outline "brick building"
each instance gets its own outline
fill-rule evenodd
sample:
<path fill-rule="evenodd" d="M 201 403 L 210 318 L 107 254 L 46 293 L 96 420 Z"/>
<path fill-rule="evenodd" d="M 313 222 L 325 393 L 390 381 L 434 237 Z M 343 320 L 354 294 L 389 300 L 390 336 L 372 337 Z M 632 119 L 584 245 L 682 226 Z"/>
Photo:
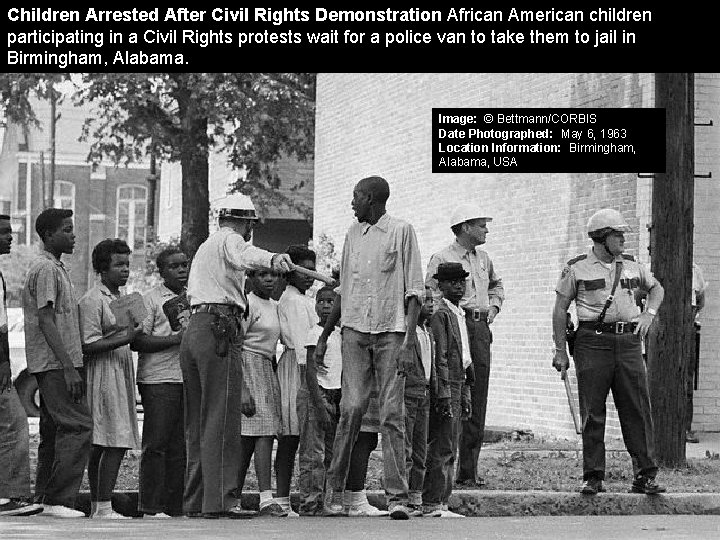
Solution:
<path fill-rule="evenodd" d="M 283 251 L 291 244 L 307 244 L 312 237 L 312 217 L 294 207 L 281 207 L 273 204 L 264 209 L 257 200 L 255 202 L 261 221 L 255 229 L 253 235 L 253 244 L 271 251 Z M 182 206 L 181 172 L 179 163 L 162 163 L 160 179 L 158 214 L 158 238 L 162 241 L 168 241 L 179 236 L 181 228 Z M 278 160 L 277 171 L 281 179 L 280 192 L 292 200 L 303 205 L 311 214 L 313 206 L 313 160 L 301 161 L 287 156 Z M 212 153 L 210 159 L 209 182 L 209 198 L 211 202 L 226 195 L 229 186 L 234 183 L 240 173 L 227 164 L 227 157 L 221 153 Z M 215 220 L 211 220 L 210 225 L 211 231 L 216 225 Z"/>
<path fill-rule="evenodd" d="M 627 251 L 648 263 L 648 225 L 650 219 L 651 181 L 632 174 L 437 174 L 431 172 L 431 108 L 436 107 L 502 107 L 605 108 L 654 107 L 654 78 L 652 74 L 501 74 L 391 74 L 319 74 L 317 84 L 314 224 L 315 239 L 325 234 L 341 249 L 345 232 L 354 219 L 350 207 L 353 185 L 361 178 L 375 173 L 387 178 L 391 186 L 389 212 L 414 224 L 425 266 L 431 254 L 453 240 L 447 223 L 450 211 L 458 201 L 468 201 L 490 208 L 493 218 L 486 248 L 504 281 L 507 298 L 502 312 L 493 326 L 494 338 L 488 414 L 488 424 L 529 428 L 538 433 L 566 436 L 575 434 L 563 388 L 556 371 L 552 367 L 551 313 L 555 297 L 554 288 L 564 262 L 585 250 L 590 243 L 583 229 L 588 218 L 599 207 L 613 206 L 622 212 L 634 230 L 626 236 Z M 720 431 L 720 220 L 717 209 L 720 204 L 720 185 L 715 179 L 696 179 L 695 260 L 703 268 L 709 287 L 703 321 L 699 388 L 695 397 L 695 430 Z M 697 74 L 695 79 L 696 123 L 720 119 L 720 74 Z M 696 132 L 696 173 L 720 174 L 720 137 L 717 127 L 697 127 Z M 609 404 L 608 435 L 619 436 L 619 425 L 613 405 Z"/>
<path fill-rule="evenodd" d="M 133 251 L 133 267 L 143 264 L 145 239 L 147 226 L 148 167 L 144 165 L 121 166 L 103 165 L 93 168 L 87 161 L 90 144 L 78 142 L 83 123 L 90 109 L 75 107 L 67 103 L 58 107 L 59 118 L 56 127 L 56 145 L 54 201 L 52 206 L 73 209 L 76 243 L 74 255 L 64 257 L 64 262 L 68 265 L 73 283 L 79 295 L 85 292 L 93 282 L 95 276 L 91 262 L 92 249 L 100 241 L 109 237 L 125 238 Z M 10 214 L 16 238 L 14 247 L 37 244 L 39 240 L 34 228 L 35 219 L 45 207 L 45 190 L 49 189 L 50 165 L 49 121 L 50 107 L 48 102 L 35 100 L 32 106 L 41 124 L 40 128 L 10 124 L 6 126 L 0 153 L 0 213 Z"/>

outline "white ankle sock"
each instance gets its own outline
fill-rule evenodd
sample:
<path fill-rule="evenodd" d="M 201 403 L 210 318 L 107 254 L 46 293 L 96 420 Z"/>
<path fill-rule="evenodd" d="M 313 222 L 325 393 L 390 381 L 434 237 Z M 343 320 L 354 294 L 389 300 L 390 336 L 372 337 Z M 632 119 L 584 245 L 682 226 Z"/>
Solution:
<path fill-rule="evenodd" d="M 112 506 L 111 501 L 96 501 L 96 508 L 94 514 L 104 515 L 112 512 Z"/>
<path fill-rule="evenodd" d="M 361 491 L 350 492 L 350 505 L 360 505 L 368 502 L 365 490 Z"/>
<path fill-rule="evenodd" d="M 273 499 L 273 495 L 272 490 L 269 490 L 265 491 L 261 491 L 259 495 L 260 497 L 260 507 L 262 507 L 267 504 Z"/>

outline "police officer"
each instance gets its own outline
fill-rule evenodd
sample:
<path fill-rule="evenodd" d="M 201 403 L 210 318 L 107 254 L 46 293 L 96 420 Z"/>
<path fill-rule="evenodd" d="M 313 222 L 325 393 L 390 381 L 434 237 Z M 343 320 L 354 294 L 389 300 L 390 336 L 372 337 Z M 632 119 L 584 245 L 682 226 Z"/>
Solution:
<path fill-rule="evenodd" d="M 602 209 L 591 216 L 586 226 L 594 245 L 588 252 L 569 261 L 563 271 L 556 288 L 556 301 L 553 313 L 553 335 L 555 346 L 553 365 L 565 377 L 569 362 L 566 346 L 566 314 L 571 302 L 575 300 L 579 322 L 574 349 L 583 432 L 583 494 L 593 495 L 604 490 L 605 456 L 604 438 L 607 394 L 612 390 L 626 447 L 633 461 L 634 478 L 630 491 L 634 493 L 657 494 L 666 490 L 654 481 L 657 472 L 653 444 L 654 438 L 645 365 L 642 358 L 641 343 L 651 325 L 664 296 L 663 288 L 646 267 L 637 263 L 632 256 L 623 254 L 625 232 L 631 230 L 620 213 L 613 209 Z M 646 307 L 642 314 L 635 301 L 634 292 L 638 287 L 647 291 Z"/>
<path fill-rule="evenodd" d="M 190 323 L 182 338 L 180 354 L 184 385 L 187 468 L 183 507 L 188 517 L 248 517 L 247 513 L 232 512 L 235 500 L 232 494 L 237 485 L 241 414 L 254 415 L 254 405 L 242 388 L 240 319 L 247 305 L 245 293 L 245 270 L 271 268 L 278 272 L 289 272 L 291 262 L 288 255 L 271 253 L 253 246 L 250 242 L 253 227 L 258 218 L 252 201 L 246 195 L 234 194 L 221 199 L 216 205 L 219 211 L 219 228 L 199 248 L 193 260 L 188 281 L 187 295 L 191 308 Z"/>

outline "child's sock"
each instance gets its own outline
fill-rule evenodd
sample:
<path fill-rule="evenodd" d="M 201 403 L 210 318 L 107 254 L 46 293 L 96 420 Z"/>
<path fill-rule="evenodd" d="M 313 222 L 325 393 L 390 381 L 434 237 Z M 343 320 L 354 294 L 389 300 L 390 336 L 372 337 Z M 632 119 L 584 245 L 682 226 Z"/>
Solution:
<path fill-rule="evenodd" d="M 362 505 L 363 504 L 368 503 L 366 493 L 363 489 L 363 491 L 358 491 L 350 492 L 350 504 L 354 506 Z"/>
<path fill-rule="evenodd" d="M 272 490 L 268 490 L 266 491 L 261 491 L 259 495 L 260 496 L 260 500 L 259 507 L 262 508 L 268 504 L 273 501 L 273 495 Z"/>
<path fill-rule="evenodd" d="M 104 516 L 112 513 L 112 506 L 111 501 L 96 501 L 96 509 L 94 515 L 97 516 Z"/>

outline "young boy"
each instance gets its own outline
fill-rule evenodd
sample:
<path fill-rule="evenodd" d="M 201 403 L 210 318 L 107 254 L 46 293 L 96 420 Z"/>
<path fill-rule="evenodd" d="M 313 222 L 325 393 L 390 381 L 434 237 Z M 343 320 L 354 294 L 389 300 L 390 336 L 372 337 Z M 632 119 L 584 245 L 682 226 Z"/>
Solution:
<path fill-rule="evenodd" d="M 432 332 L 427 325 L 435 307 L 431 289 L 427 288 L 418 320 L 416 332 L 417 336 L 416 345 L 412 353 L 413 358 L 412 367 L 406 370 L 405 393 L 405 404 L 406 414 L 405 418 L 406 430 L 405 446 L 406 450 L 406 463 L 409 491 L 409 505 L 412 516 L 422 516 L 422 490 L 426 471 L 427 441 L 430 404 L 430 389 L 431 375 L 434 368 L 433 354 L 434 348 Z M 431 380 L 436 381 L 434 375 Z"/>
<path fill-rule="evenodd" d="M 35 498 L 44 504 L 44 511 L 42 515 L 67 518 L 84 517 L 84 513 L 73 509 L 91 450 L 93 425 L 84 390 L 83 356 L 78 316 L 78 303 L 68 271 L 61 261 L 62 254 L 70 254 L 74 251 L 75 237 L 71 210 L 51 208 L 43 211 L 36 220 L 35 227 L 43 245 L 40 256 L 33 262 L 27 274 L 23 294 L 23 306 L 27 364 L 27 370 L 36 377 L 41 395 L 40 438 L 36 476 Z"/>
<path fill-rule="evenodd" d="M 186 289 L 189 265 L 187 255 L 178 249 L 170 247 L 162 251 L 156 259 L 157 268 L 163 282 L 143 295 L 148 315 L 143 322 L 143 332 L 131 346 L 138 352 L 137 381 L 143 404 L 144 416 L 142 439 L 142 452 L 140 464 L 138 509 L 147 518 L 164 518 L 182 514 L 186 454 L 185 449 L 183 394 L 183 382 L 180 364 L 180 345 L 184 329 L 187 325 L 189 310 L 186 297 Z M 171 314 L 170 307 L 174 308 L 175 317 Z"/>
<path fill-rule="evenodd" d="M 301 451 L 299 458 L 299 484 L 302 500 L 299 511 L 300 515 L 321 515 L 324 507 L 325 475 L 330 464 L 337 423 L 339 419 L 339 406 L 341 394 L 341 381 L 342 365 L 340 332 L 333 332 L 328 339 L 324 363 L 327 369 L 318 372 L 313 356 L 318 339 L 331 312 L 336 295 L 332 287 L 325 286 L 316 293 L 316 312 L 320 321 L 309 330 L 305 343 L 307 363 L 301 370 L 305 372 L 303 383 L 298 393 L 298 415 L 300 422 Z"/>
<path fill-rule="evenodd" d="M 453 518 L 464 517 L 448 510 L 447 504 L 452 491 L 455 459 L 458 448 L 461 418 L 470 415 L 469 385 L 471 381 L 466 379 L 469 355 L 467 333 L 463 310 L 457 305 L 465 291 L 467 273 L 460 263 L 441 263 L 434 277 L 443 296 L 430 320 L 435 344 L 435 356 L 436 390 L 432 391 L 429 425 L 428 452 L 423 490 L 423 516 Z"/>

